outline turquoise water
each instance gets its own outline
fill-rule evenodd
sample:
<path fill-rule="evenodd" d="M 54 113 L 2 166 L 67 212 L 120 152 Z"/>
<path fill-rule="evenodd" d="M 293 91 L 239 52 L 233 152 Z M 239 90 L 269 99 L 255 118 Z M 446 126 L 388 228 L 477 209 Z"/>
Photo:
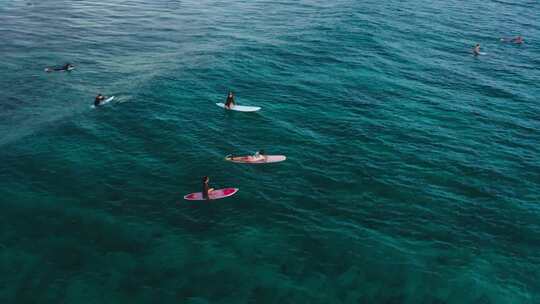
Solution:
<path fill-rule="evenodd" d="M 351 1 L 239 1 L 141 1 L 10 0 L 0 2 L 0 80 L 0 303 L 483 303 L 540 303 L 540 4 L 536 1 Z M 210 175 L 213 187 L 240 187 L 235 197 L 209 203 L 183 202 L 182 195 L 199 190 L 202 175 Z M 243 166 L 222 161 L 225 155 L 251 153 L 258 149 L 289 157 L 284 163 L 259 166 Z M 223 101 L 228 90 L 235 90 L 239 104 L 262 106 L 258 113 L 226 112 L 213 104 Z M 117 101 L 98 109 L 90 109 L 95 94 L 116 95 Z M 42 68 L 69 62 L 78 66 L 72 73 L 44 73 Z M 527 42 L 522 46 L 500 43 L 499 37 L 522 34 Z M 475 42 L 488 54 L 475 58 L 469 53 Z"/>

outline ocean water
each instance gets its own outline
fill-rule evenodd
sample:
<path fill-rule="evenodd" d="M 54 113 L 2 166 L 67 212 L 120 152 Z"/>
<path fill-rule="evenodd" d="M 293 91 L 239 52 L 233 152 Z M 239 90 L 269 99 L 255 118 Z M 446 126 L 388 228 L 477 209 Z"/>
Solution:
<path fill-rule="evenodd" d="M 253 0 L 118 0 L 44 1 L 0 0 L 0 283 L 0 303 L 408 303 L 413 304 L 472 303 L 540 303 L 540 2 L 533 0 L 500 1 L 296 0 L 265 1 Z M 185 202 L 182 195 L 200 190 L 201 176 L 210 175 L 212 187 L 239 187 L 235 197 L 211 202 Z M 252 153 L 259 149 L 289 157 L 284 163 L 254 166 L 224 162 L 224 155 Z M 239 104 L 262 106 L 257 114 L 225 111 L 214 104 L 223 101 L 228 90 L 234 90 Z M 78 68 L 70 73 L 43 73 L 44 67 L 73 62 Z M 116 95 L 116 101 L 97 109 L 90 108 L 95 94 Z M 500 43 L 499 38 L 522 34 L 524 45 Z M 480 42 L 485 56 L 472 57 L 471 46 Z"/>

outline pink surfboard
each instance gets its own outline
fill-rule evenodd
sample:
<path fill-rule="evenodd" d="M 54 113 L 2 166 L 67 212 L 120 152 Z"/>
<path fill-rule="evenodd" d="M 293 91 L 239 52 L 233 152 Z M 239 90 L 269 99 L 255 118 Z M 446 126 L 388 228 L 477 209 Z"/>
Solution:
<path fill-rule="evenodd" d="M 218 189 L 214 190 L 209 193 L 209 200 L 215 200 L 225 198 L 234 195 L 240 189 L 236 188 L 226 188 L 222 189 Z M 196 192 L 198 193 L 193 193 L 185 195 L 183 199 L 193 201 L 201 200 L 205 200 L 203 197 L 202 192 Z"/>
<path fill-rule="evenodd" d="M 235 157 L 227 156 L 225 159 L 232 162 L 237 163 L 255 164 L 272 163 L 280 162 L 286 160 L 286 156 L 280 155 L 265 155 L 265 158 L 261 159 L 255 159 L 251 156 L 241 156 Z"/>

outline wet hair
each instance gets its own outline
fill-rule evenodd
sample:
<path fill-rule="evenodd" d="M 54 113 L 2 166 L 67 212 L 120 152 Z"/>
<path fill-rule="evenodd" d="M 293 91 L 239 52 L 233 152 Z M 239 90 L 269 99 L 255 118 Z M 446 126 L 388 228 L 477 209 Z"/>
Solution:
<path fill-rule="evenodd" d="M 208 176 L 204 176 L 203 178 L 203 182 L 205 183 L 209 181 L 209 177 Z"/>
<path fill-rule="evenodd" d="M 265 151 L 264 150 L 260 150 L 258 151 L 259 155 L 265 155 Z"/>

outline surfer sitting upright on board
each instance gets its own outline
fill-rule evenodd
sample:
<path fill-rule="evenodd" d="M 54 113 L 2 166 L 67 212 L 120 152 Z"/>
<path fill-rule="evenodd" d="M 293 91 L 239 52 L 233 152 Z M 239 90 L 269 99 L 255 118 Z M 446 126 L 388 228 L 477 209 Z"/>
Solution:
<path fill-rule="evenodd" d="M 225 103 L 225 107 L 229 109 L 235 105 L 234 96 L 233 92 L 231 90 L 228 94 L 227 99 Z"/>
<path fill-rule="evenodd" d="M 473 52 L 474 56 L 476 56 L 480 55 L 480 44 L 476 44 L 474 48 L 473 47 Z"/>
<path fill-rule="evenodd" d="M 105 95 L 104 97 L 101 93 L 99 94 L 95 97 L 94 106 L 99 106 L 102 101 L 105 100 Z"/>
<path fill-rule="evenodd" d="M 209 187 L 208 182 L 209 184 L 209 178 L 208 176 L 204 176 L 203 179 L 203 188 L 202 193 L 203 199 L 208 200 L 209 198 L 209 193 L 210 193 L 215 189 Z"/>

